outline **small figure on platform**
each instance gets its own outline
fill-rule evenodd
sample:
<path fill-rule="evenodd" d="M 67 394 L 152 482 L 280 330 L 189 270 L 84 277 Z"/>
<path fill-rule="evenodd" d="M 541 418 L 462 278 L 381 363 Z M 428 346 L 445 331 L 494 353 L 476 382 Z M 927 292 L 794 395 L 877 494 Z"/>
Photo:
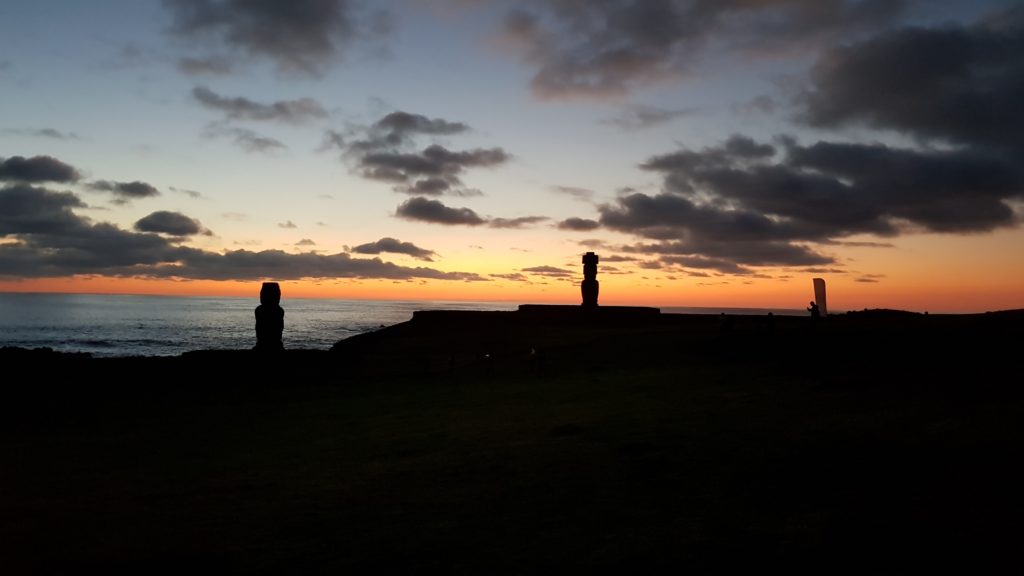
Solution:
<path fill-rule="evenodd" d="M 811 301 L 806 311 L 810 312 L 811 317 L 816 319 L 821 317 L 820 311 L 818 306 L 815 301 Z"/>
<path fill-rule="evenodd" d="M 257 343 L 253 350 L 270 352 L 283 350 L 283 344 L 282 340 L 284 311 L 280 306 L 281 292 L 279 284 L 275 282 L 265 282 L 260 292 L 260 304 L 255 310 Z"/>

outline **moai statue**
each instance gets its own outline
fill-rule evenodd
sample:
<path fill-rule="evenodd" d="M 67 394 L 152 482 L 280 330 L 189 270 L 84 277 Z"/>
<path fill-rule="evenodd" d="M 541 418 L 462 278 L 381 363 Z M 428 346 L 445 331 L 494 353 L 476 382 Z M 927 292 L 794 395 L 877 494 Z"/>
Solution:
<path fill-rule="evenodd" d="M 260 292 L 260 304 L 255 310 L 257 343 L 254 349 L 260 351 L 279 351 L 284 349 L 282 340 L 284 311 L 280 306 L 281 292 L 279 284 L 275 282 L 265 282 Z"/>
<path fill-rule="evenodd" d="M 582 296 L 583 300 L 582 304 L 584 308 L 596 308 L 598 305 L 599 283 L 596 278 L 599 259 L 598 255 L 593 252 L 587 252 L 582 259 L 584 266 L 584 279 L 581 286 Z"/>

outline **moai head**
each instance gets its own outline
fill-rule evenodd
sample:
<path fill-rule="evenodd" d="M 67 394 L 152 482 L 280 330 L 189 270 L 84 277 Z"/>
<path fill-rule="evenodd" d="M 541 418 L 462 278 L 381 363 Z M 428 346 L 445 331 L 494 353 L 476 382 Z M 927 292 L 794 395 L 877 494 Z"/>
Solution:
<path fill-rule="evenodd" d="M 260 302 L 264 305 L 279 305 L 281 297 L 281 292 L 279 284 L 275 282 L 264 282 L 260 292 Z"/>

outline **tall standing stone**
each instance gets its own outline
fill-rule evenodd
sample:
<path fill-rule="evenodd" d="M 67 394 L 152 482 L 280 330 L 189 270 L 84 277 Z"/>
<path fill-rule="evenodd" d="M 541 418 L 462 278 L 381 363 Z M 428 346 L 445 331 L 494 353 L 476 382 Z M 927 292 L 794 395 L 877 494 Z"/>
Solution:
<path fill-rule="evenodd" d="M 813 284 L 815 295 L 815 301 L 822 316 L 826 316 L 828 314 L 827 310 L 826 287 L 825 279 L 820 278 L 813 278 Z"/>
<path fill-rule="evenodd" d="M 599 284 L 596 278 L 599 259 L 598 255 L 593 252 L 588 252 L 582 257 L 582 262 L 584 266 L 584 279 L 581 285 L 581 289 L 583 301 L 582 304 L 584 308 L 595 308 L 598 306 Z"/>
<path fill-rule="evenodd" d="M 257 343 L 254 349 L 260 351 L 278 351 L 283 350 L 283 343 L 282 339 L 283 329 L 284 310 L 280 307 L 281 292 L 279 284 L 275 282 L 267 282 L 262 285 L 260 293 L 260 304 L 255 310 Z"/>

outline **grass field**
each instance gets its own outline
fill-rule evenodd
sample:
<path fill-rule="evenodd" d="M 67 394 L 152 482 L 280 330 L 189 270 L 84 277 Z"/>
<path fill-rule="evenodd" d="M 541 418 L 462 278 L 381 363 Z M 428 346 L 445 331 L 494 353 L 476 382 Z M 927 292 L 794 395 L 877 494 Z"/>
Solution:
<path fill-rule="evenodd" d="M 953 566 L 983 571 L 1015 559 L 1022 527 L 1019 465 L 1024 409 L 1019 379 L 1020 315 L 986 317 L 847 316 L 811 325 L 808 319 L 681 317 L 636 324 L 596 325 L 519 323 L 506 316 L 402 325 L 342 343 L 334 352 L 293 352 L 266 360 L 244 353 L 199 354 L 169 359 L 87 359 L 5 350 L 0 362 L 31 377 L 5 377 L 0 474 L 0 558 L 8 574 L 69 572 L 87 568 L 171 572 L 198 567 L 253 572 L 310 571 L 328 568 L 489 573 L 664 568 L 708 573 L 770 568 L 823 573 L 906 573 Z"/>

